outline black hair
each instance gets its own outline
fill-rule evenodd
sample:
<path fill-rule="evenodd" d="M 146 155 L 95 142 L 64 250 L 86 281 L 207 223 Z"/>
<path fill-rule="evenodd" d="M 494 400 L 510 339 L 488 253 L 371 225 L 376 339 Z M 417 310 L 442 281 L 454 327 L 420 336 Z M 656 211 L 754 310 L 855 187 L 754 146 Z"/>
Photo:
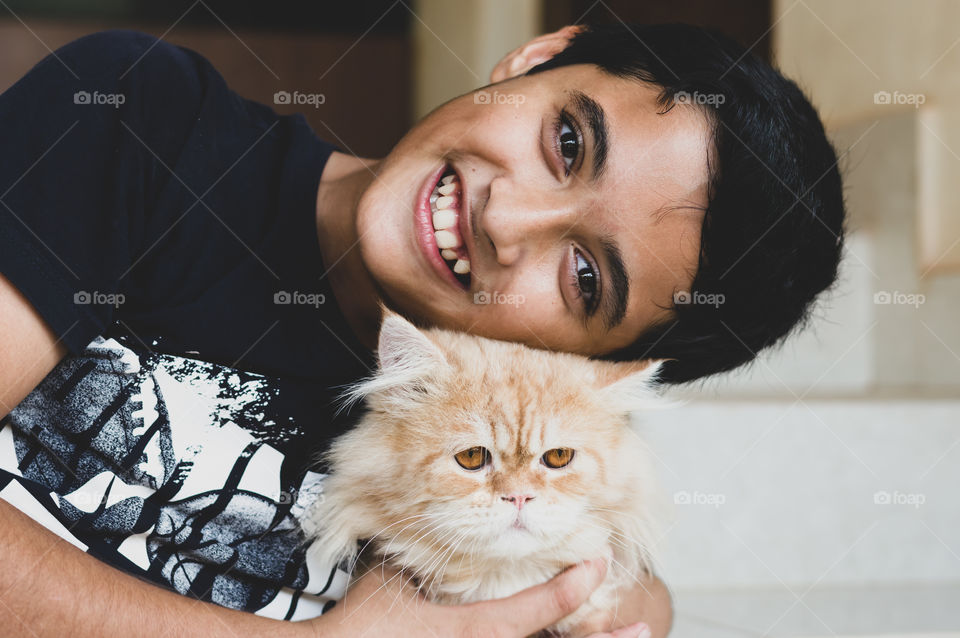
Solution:
<path fill-rule="evenodd" d="M 712 30 L 683 24 L 645 25 L 583 25 L 565 50 L 527 72 L 533 74 L 572 64 L 593 64 L 613 76 L 631 78 L 661 87 L 658 103 L 663 113 L 683 102 L 703 108 L 713 130 L 707 207 L 702 226 L 699 259 L 691 290 L 675 292 L 670 319 L 649 329 L 630 346 L 596 358 L 618 361 L 668 357 L 659 379 L 666 383 L 682 383 L 731 369 L 753 360 L 759 351 L 781 341 L 797 327 L 807 322 L 814 299 L 835 282 L 843 247 L 845 208 L 836 152 L 828 140 L 817 112 L 796 84 L 727 36 Z"/>

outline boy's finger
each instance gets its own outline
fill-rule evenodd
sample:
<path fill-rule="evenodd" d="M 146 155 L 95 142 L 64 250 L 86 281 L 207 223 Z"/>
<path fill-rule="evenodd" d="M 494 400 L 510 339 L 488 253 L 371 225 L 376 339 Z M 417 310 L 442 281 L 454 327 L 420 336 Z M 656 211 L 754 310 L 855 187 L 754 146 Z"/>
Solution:
<path fill-rule="evenodd" d="M 604 559 L 594 559 L 566 570 L 546 583 L 529 588 L 507 598 L 477 603 L 478 607 L 482 608 L 481 615 L 492 620 L 507 624 L 511 629 L 511 634 L 526 636 L 535 633 L 556 622 L 578 609 L 605 578 L 608 565 Z"/>

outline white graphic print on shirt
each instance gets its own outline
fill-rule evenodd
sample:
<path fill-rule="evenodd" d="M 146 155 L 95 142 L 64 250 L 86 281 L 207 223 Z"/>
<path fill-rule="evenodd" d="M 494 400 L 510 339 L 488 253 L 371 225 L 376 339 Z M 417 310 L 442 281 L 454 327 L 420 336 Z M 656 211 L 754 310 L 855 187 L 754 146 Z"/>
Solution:
<path fill-rule="evenodd" d="M 323 476 L 288 463 L 276 445 L 295 431 L 296 423 L 277 424 L 264 417 L 276 395 L 268 378 L 193 359 L 133 350 L 133 344 L 97 337 L 80 357 L 66 357 L 0 425 L 0 496 L 74 544 L 108 562 L 190 596 L 274 618 L 297 620 L 316 616 L 343 596 L 349 575 L 338 566 L 309 564 L 297 517 L 321 493 Z"/>

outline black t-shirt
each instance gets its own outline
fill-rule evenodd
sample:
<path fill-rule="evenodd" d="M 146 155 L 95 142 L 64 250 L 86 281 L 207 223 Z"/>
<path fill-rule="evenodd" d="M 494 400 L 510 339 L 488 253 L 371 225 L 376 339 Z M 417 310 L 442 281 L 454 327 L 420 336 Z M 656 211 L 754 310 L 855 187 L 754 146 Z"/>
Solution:
<path fill-rule="evenodd" d="M 281 116 L 230 91 L 217 71 L 199 54 L 136 32 L 111 31 L 82 38 L 49 55 L 0 98 L 0 271 L 25 295 L 68 347 L 69 354 L 0 425 L 0 495 L 51 529 L 102 560 L 184 594 L 273 617 L 297 619 L 317 615 L 341 594 L 347 575 L 335 566 L 309 565 L 296 518 L 322 490 L 322 471 L 312 456 L 351 424 L 357 413 L 334 416 L 336 391 L 372 371 L 374 357 L 352 334 L 327 282 L 315 224 L 316 193 L 322 169 L 335 147 L 318 139 L 300 115 Z"/>

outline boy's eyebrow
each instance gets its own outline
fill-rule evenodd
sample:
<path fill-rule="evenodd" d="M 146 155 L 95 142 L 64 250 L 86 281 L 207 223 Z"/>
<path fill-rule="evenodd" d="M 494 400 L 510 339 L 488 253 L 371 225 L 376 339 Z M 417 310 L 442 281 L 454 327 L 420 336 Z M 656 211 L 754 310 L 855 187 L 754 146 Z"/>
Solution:
<path fill-rule="evenodd" d="M 629 292 L 629 277 L 623 261 L 621 252 L 616 242 L 610 236 L 600 237 L 600 244 L 608 266 L 609 278 L 611 282 L 608 294 L 604 295 L 604 324 L 608 332 L 621 324 L 625 316 L 628 304 Z"/>
<path fill-rule="evenodd" d="M 574 89 L 571 94 L 575 108 L 580 119 L 586 121 L 593 139 L 593 169 L 589 181 L 594 182 L 601 177 L 606 167 L 609 139 L 609 132 L 606 122 L 605 112 L 599 103 L 581 91 Z"/>

